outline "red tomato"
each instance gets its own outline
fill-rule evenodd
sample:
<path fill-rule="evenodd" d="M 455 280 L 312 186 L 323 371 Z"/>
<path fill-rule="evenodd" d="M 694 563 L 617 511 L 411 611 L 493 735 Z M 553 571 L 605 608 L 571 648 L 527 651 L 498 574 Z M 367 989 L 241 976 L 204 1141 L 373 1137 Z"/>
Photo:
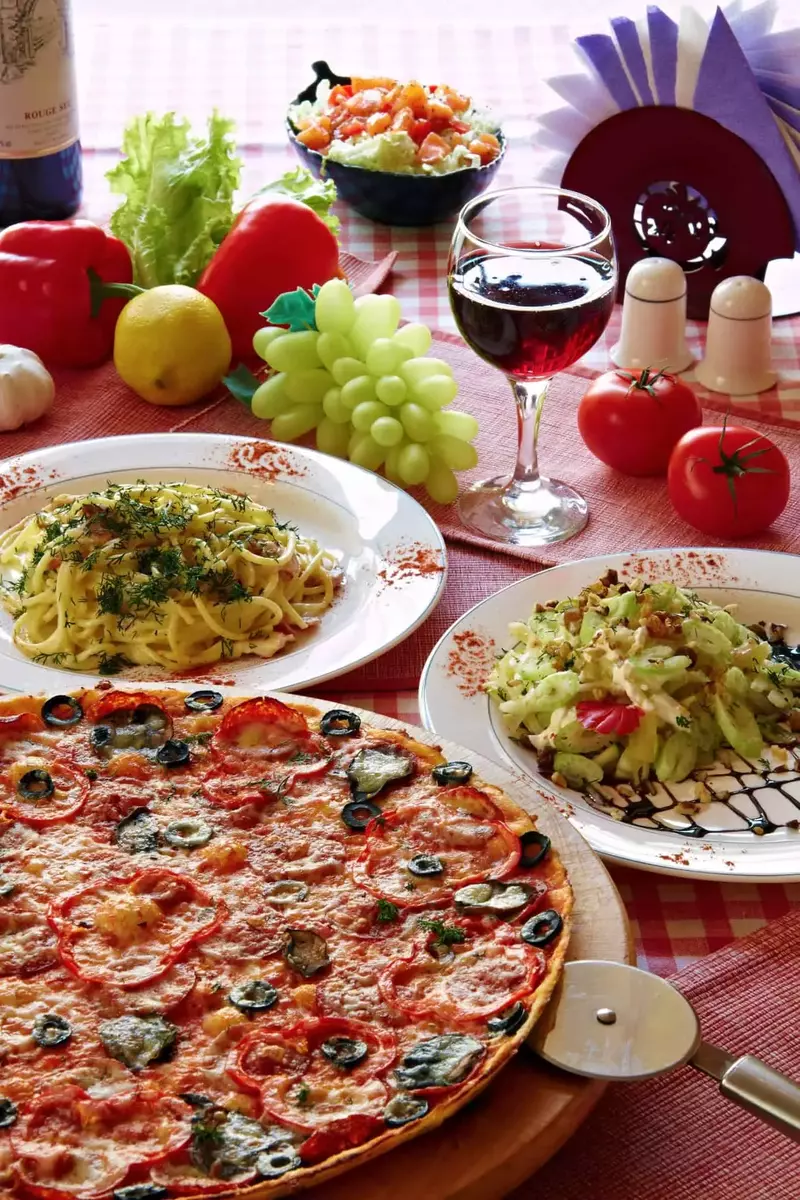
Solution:
<path fill-rule="evenodd" d="M 668 486 L 670 499 L 678 514 L 700 531 L 720 538 L 733 539 L 748 537 L 764 529 L 780 516 L 787 504 L 790 492 L 790 469 L 785 455 L 770 439 L 745 426 L 729 426 L 726 419 L 722 426 L 709 426 L 693 430 L 680 439 L 669 461 Z"/>
<path fill-rule="evenodd" d="M 362 1144 L 385 1130 L 385 1125 L 378 1118 L 363 1114 L 355 1114 L 330 1123 L 326 1129 L 317 1131 L 304 1141 L 300 1149 L 300 1155 L 304 1164 L 311 1164 L 322 1161 L 333 1155 Z"/>
<path fill-rule="evenodd" d="M 610 371 L 593 381 L 582 398 L 578 412 L 578 427 L 584 442 L 593 455 L 609 466 L 626 474 L 641 476 L 665 474 L 673 447 L 687 431 L 701 424 L 702 414 L 699 402 L 691 389 L 675 377 L 645 369 L 638 375 L 621 371 Z"/>
<path fill-rule="evenodd" d="M 585 728 L 603 734 L 615 734 L 626 735 L 635 731 L 644 715 L 644 711 L 635 705 L 602 701 L 598 702 L 584 701 L 577 704 L 577 718 Z"/>

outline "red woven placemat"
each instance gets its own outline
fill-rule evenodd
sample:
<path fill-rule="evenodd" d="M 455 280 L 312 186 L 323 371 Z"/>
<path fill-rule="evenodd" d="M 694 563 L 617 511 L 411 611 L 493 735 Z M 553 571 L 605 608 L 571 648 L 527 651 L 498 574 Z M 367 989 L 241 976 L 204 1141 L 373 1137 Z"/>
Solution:
<path fill-rule="evenodd" d="M 513 1200 L 796 1200 L 800 1192 L 800 1147 L 721 1097 L 714 1082 L 687 1067 L 652 1081 L 610 1087 L 593 1114 L 552 1161 L 513 1194 Z M 793 1078 L 800 1080 L 800 1027 L 797 996 L 800 988 L 800 914 L 793 913 L 672 976 L 672 980 L 698 1011 L 704 1038 L 735 1055 L 752 1053 Z"/>

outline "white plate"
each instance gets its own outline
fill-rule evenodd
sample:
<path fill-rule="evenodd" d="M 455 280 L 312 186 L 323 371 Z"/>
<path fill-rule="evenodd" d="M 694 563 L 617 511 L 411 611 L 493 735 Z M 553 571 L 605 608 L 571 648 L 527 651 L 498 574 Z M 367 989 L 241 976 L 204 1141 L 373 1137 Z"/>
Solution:
<path fill-rule="evenodd" d="M 719 604 L 737 603 L 737 614 L 745 624 L 764 620 L 788 625 L 787 641 L 800 641 L 800 556 L 748 550 L 685 549 L 622 553 L 566 564 L 522 579 L 476 605 L 443 635 L 424 667 L 420 688 L 420 710 L 425 726 L 441 737 L 450 738 L 533 779 L 571 820 L 598 853 L 609 860 L 658 872 L 717 879 L 728 877 L 751 881 L 800 880 L 800 831 L 785 824 L 800 817 L 800 771 L 760 778 L 740 764 L 745 784 L 759 785 L 754 800 L 733 793 L 728 797 L 740 812 L 752 818 L 758 817 L 758 802 L 777 829 L 758 837 L 726 803 L 714 803 L 695 818 L 709 832 L 693 837 L 679 831 L 691 822 L 674 811 L 658 815 L 660 824 L 646 817 L 627 824 L 594 807 L 584 795 L 556 786 L 539 774 L 534 754 L 509 737 L 496 710 L 480 687 L 496 656 L 507 643 L 509 623 L 526 619 L 535 604 L 572 596 L 613 567 L 622 579 L 672 580 Z M 724 791 L 721 772 L 713 785 Z"/>
<path fill-rule="evenodd" d="M 0 532 L 42 507 L 56 493 L 83 493 L 113 482 L 176 480 L 244 491 L 335 553 L 345 576 L 341 593 L 319 624 L 273 660 L 251 658 L 218 664 L 205 672 L 249 692 L 296 688 L 329 679 L 370 661 L 405 638 L 434 610 L 446 580 L 446 551 L 440 532 L 426 512 L 412 497 L 377 475 L 330 456 L 299 447 L 230 436 L 198 434 L 159 434 L 108 438 L 46 448 L 0 463 Z M 0 687 L 21 692 L 69 690 L 96 677 L 36 663 L 24 657 L 12 643 L 12 618 L 4 609 L 0 618 Z M 165 679 L 167 675 L 139 668 L 121 673 L 116 679 Z M 415 553 L 434 568 L 427 572 L 413 569 Z"/>

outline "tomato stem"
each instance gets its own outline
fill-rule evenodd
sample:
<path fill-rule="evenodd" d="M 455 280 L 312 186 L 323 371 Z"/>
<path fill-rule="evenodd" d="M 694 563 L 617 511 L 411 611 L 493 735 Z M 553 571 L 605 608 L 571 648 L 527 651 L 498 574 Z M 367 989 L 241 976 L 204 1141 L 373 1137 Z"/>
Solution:
<path fill-rule="evenodd" d="M 674 378 L 668 374 L 662 369 L 656 372 L 649 368 L 643 368 L 638 375 L 628 372 L 618 371 L 617 375 L 621 378 L 630 382 L 627 392 L 628 396 L 635 390 L 645 390 L 657 403 L 661 403 L 655 391 L 655 385 L 662 379 L 670 381 Z"/>
<path fill-rule="evenodd" d="M 742 454 L 745 450 L 762 440 L 762 435 L 757 435 L 730 454 L 726 453 L 724 446 L 724 439 L 727 429 L 728 411 L 724 416 L 718 446 L 720 462 L 712 466 L 705 457 L 697 460 L 710 466 L 713 473 L 725 476 L 728 489 L 732 500 L 734 515 L 738 517 L 738 495 L 736 487 L 736 480 L 748 474 L 775 474 L 768 468 L 748 465 L 751 460 L 767 453 L 770 448 L 769 444 L 748 454 Z"/>

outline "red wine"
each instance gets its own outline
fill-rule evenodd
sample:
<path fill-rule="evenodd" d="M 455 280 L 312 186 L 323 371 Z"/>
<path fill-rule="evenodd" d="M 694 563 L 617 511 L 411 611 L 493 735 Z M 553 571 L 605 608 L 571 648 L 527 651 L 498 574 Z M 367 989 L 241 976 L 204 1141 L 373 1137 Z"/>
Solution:
<path fill-rule="evenodd" d="M 544 379 L 571 366 L 595 343 L 608 322 L 614 303 L 615 279 L 613 265 L 599 255 L 561 255 L 555 246 L 552 256 L 533 257 L 516 254 L 512 251 L 502 255 L 479 253 L 466 257 L 455 269 L 449 280 L 451 306 L 462 336 L 478 354 L 514 378 L 527 381 Z"/>

